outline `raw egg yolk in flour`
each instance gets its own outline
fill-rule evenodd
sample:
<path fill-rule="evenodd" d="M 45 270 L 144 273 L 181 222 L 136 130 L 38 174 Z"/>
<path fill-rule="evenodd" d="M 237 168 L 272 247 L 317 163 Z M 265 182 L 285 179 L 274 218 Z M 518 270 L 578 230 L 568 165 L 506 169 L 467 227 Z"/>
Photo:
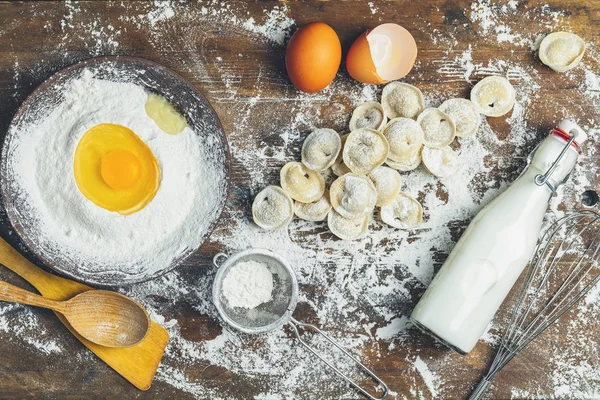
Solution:
<path fill-rule="evenodd" d="M 99 124 L 87 131 L 80 140 L 75 151 L 74 164 L 74 174 L 77 186 L 84 196 L 97 205 L 107 210 L 117 212 L 123 215 L 128 215 L 139 211 L 151 201 L 157 192 L 160 182 L 160 171 L 157 160 L 148 146 L 131 130 L 123 126 L 114 124 Z"/>

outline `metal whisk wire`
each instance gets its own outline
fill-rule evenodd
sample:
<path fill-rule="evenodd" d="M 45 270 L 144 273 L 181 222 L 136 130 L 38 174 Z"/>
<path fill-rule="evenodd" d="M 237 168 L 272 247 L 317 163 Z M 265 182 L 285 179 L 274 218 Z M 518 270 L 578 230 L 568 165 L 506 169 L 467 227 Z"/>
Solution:
<path fill-rule="evenodd" d="M 470 395 L 469 400 L 478 400 L 484 395 L 496 374 L 526 346 L 566 312 L 592 289 L 600 280 L 600 268 L 597 268 L 600 255 L 600 215 L 591 211 L 580 211 L 566 216 L 553 223 L 539 241 L 525 276 L 522 288 L 507 328 L 493 362 L 488 371 Z M 554 292 L 547 287 L 555 283 L 559 284 Z M 590 241 L 586 244 L 586 236 Z M 575 254 L 573 260 L 568 259 Z"/>

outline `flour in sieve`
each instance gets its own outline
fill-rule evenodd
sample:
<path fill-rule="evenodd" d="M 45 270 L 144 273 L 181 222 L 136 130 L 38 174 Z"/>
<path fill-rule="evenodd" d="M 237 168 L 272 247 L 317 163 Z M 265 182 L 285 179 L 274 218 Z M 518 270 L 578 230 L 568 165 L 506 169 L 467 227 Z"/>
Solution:
<path fill-rule="evenodd" d="M 26 231 L 44 254 L 51 258 L 71 261 L 79 265 L 82 273 L 91 274 L 114 268 L 126 275 L 149 274 L 167 267 L 175 260 L 198 246 L 210 220 L 219 207 L 218 186 L 224 178 L 211 163 L 213 159 L 197 134 L 188 127 L 179 135 L 168 135 L 161 131 L 145 112 L 144 108 L 148 95 L 144 88 L 131 83 L 120 83 L 96 79 L 87 69 L 80 77 L 65 85 L 63 101 L 50 106 L 45 115 L 32 123 L 19 124 L 12 133 L 11 151 L 6 160 L 8 183 L 17 194 L 16 210 L 28 223 Z M 120 124 L 133 130 L 150 148 L 156 157 L 161 169 L 161 184 L 153 200 L 139 212 L 126 216 L 102 209 L 84 197 L 76 186 L 73 172 L 74 152 L 81 137 L 90 128 L 101 123 Z"/>
<path fill-rule="evenodd" d="M 222 291 L 225 299 L 231 307 L 240 307 L 249 309 L 253 309 L 264 303 L 268 302 L 272 299 L 273 283 L 273 276 L 265 263 L 250 260 L 235 264 L 227 273 L 223 281 Z"/>

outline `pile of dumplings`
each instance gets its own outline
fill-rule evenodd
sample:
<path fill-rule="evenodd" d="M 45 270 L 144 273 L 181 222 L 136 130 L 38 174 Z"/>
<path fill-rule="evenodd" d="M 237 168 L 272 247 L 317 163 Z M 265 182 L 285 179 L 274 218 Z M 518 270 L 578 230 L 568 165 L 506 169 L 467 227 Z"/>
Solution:
<path fill-rule="evenodd" d="M 488 116 L 501 116 L 510 111 L 515 103 L 515 91 L 507 79 L 500 76 L 489 76 L 477 83 L 471 91 L 471 100 L 456 98 L 447 100 L 439 108 L 426 108 L 422 92 L 413 85 L 393 81 L 383 88 L 381 102 L 366 102 L 354 110 L 349 125 L 350 133 L 342 136 L 332 129 L 320 128 L 309 134 L 302 145 L 301 162 L 288 162 L 280 171 L 280 186 L 268 186 L 255 197 L 252 207 L 253 218 L 256 224 L 267 230 L 283 229 L 295 216 L 308 221 L 327 221 L 330 231 L 339 238 L 346 240 L 358 239 L 367 232 L 370 216 L 376 207 L 380 207 L 380 217 L 383 222 L 397 229 L 412 229 L 422 222 L 423 208 L 417 200 L 401 191 L 401 172 L 414 170 L 422 163 L 435 177 L 446 178 L 459 171 L 459 158 L 450 145 L 456 137 L 468 137 L 475 134 L 480 124 L 480 114 Z M 330 168 L 337 178 L 327 190 L 323 174 Z"/>

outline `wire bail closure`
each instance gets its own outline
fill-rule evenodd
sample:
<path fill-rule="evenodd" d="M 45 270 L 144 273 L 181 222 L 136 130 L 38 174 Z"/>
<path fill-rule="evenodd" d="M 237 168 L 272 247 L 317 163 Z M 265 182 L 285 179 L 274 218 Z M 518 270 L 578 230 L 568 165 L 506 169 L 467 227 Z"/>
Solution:
<path fill-rule="evenodd" d="M 570 138 L 566 145 L 547 171 L 543 174 L 537 174 L 534 179 L 535 184 L 541 186 L 545 185 L 549 187 L 554 197 L 556 194 L 556 188 L 549 180 L 559 163 L 562 159 L 570 147 L 574 142 L 577 136 L 569 133 Z"/>

